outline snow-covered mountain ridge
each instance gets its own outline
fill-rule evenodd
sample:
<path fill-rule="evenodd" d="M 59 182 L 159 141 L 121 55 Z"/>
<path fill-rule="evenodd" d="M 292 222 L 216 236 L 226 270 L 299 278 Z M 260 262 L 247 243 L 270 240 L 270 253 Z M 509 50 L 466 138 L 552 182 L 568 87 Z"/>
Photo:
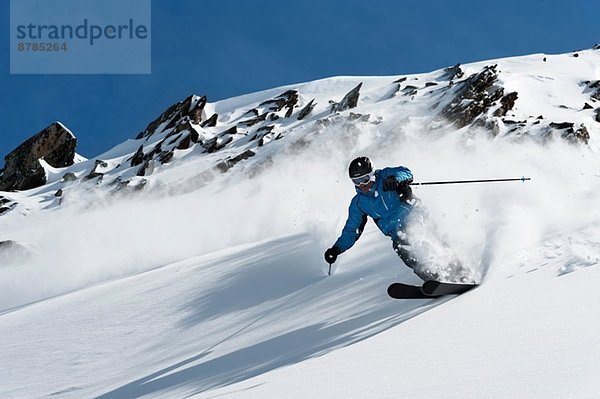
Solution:
<path fill-rule="evenodd" d="M 520 140 L 526 137 L 542 143 L 554 137 L 560 137 L 574 143 L 588 144 L 591 130 L 597 131 L 600 120 L 600 84 L 598 68 L 598 49 L 560 55 L 532 55 L 452 67 L 426 74 L 390 77 L 337 77 L 301 84 L 287 86 L 211 103 L 203 96 L 192 95 L 170 107 L 140 133 L 137 137 L 89 160 L 81 159 L 72 166 L 62 168 L 48 159 L 39 160 L 46 174 L 46 185 L 25 195 L 37 197 L 36 204 L 19 204 L 20 195 L 2 194 L 2 213 L 13 211 L 26 214 L 37 208 L 50 208 L 67 201 L 74 186 L 104 186 L 106 191 L 137 190 L 148 184 L 160 184 L 160 171 L 200 158 L 206 161 L 192 173 L 181 189 L 189 190 L 213 180 L 215 174 L 224 172 L 263 151 L 261 147 L 286 137 L 286 143 L 301 141 L 312 133 L 322 131 L 330 124 L 356 121 L 357 126 L 362 123 L 383 124 L 381 130 L 387 134 L 404 134 L 401 127 L 393 129 L 391 125 L 403 125 L 409 120 L 418 120 L 422 136 L 447 135 L 457 131 L 465 137 L 484 134 L 496 139 Z M 8 175 L 6 170 L 0 180 Z M 266 157 L 259 157 L 263 163 Z"/>
<path fill-rule="evenodd" d="M 88 161 L 72 152 L 73 165 L 58 168 L 43 158 L 46 183 L 28 190 L 2 193 L 7 210 L 0 218 L 0 371 L 0 397 L 15 398 L 147 398 L 216 397 L 249 398 L 379 397 L 484 398 L 593 398 L 600 389 L 597 292 L 600 264 L 599 164 L 598 160 L 600 51 L 590 50 L 560 55 L 533 55 L 462 65 L 425 74 L 385 77 L 339 77 L 282 87 L 212 103 L 193 95 L 167 110 L 133 138 Z M 332 276 L 326 276 L 322 253 L 339 236 L 354 189 L 345 168 L 356 155 L 369 155 L 378 167 L 401 164 L 412 168 L 416 181 L 530 176 L 532 182 L 414 188 L 444 239 L 465 263 L 484 274 L 483 285 L 459 298 L 394 302 L 384 292 L 391 282 L 418 283 L 418 279 L 394 254 L 389 243 L 370 221 L 361 240 L 338 260 Z"/>

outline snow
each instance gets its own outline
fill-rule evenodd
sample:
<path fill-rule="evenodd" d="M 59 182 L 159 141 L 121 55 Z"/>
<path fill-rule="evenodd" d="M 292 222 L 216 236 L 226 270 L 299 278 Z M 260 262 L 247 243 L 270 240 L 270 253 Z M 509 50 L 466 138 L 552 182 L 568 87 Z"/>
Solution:
<path fill-rule="evenodd" d="M 338 77 L 277 88 L 206 105 L 207 115 L 214 109 L 224 121 L 234 121 L 259 103 L 291 89 L 298 89 L 302 106 L 314 98 L 319 105 L 306 121 L 287 121 L 280 127 L 287 135 L 262 147 L 258 154 L 223 174 L 207 173 L 213 164 L 250 146 L 241 139 L 237 147 L 208 155 L 194 148 L 177 154 L 171 164 L 157 166 L 139 196 L 113 196 L 110 181 L 136 174 L 126 161 L 141 145 L 152 147 L 160 138 L 128 141 L 99 156 L 59 170 L 44 164 L 51 183 L 38 189 L 5 195 L 20 205 L 0 218 L 0 241 L 11 238 L 28 249 L 12 252 L 0 267 L 0 397 L 15 398 L 182 398 L 313 398 L 330 397 L 533 398 L 596 397 L 599 390 L 600 349 L 596 283 L 600 277 L 600 234 L 598 140 L 600 125 L 581 106 L 590 99 L 580 81 L 598 79 L 600 52 L 582 51 L 576 59 L 570 54 L 546 56 L 540 54 L 461 66 L 468 75 L 497 62 L 505 93 L 515 90 L 520 94 L 508 118 L 518 120 L 542 114 L 551 121 L 584 123 L 590 132 L 590 146 L 572 145 L 562 141 L 511 140 L 508 134 L 490 140 L 486 132 L 431 128 L 432 106 L 440 97 L 443 84 L 420 90 L 413 98 L 399 94 L 385 101 L 397 77 Z M 463 296 L 426 300 L 391 300 L 385 292 L 391 282 L 418 283 L 419 279 L 392 253 L 391 244 L 370 221 L 358 244 L 339 258 L 330 277 L 321 253 L 339 236 L 354 189 L 346 177 L 347 163 L 357 155 L 370 155 L 376 167 L 408 165 L 417 181 L 532 177 L 528 182 L 415 187 L 444 241 L 468 264 L 483 275 L 483 285 Z M 86 174 L 98 158 L 108 163 L 104 182 L 60 182 L 63 173 Z M 337 101 L 363 81 L 358 108 L 328 116 L 329 100 Z M 421 87 L 444 72 L 408 76 L 407 83 Z M 53 206 L 57 189 L 64 188 L 61 206 Z M 371 116 L 351 119 L 350 112 Z"/>

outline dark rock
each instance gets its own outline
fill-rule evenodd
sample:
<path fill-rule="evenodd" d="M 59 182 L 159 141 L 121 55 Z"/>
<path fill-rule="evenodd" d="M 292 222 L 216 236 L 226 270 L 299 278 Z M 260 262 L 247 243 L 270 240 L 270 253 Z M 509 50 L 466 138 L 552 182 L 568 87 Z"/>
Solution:
<path fill-rule="evenodd" d="M 180 140 L 183 136 L 182 134 L 178 134 L 178 135 L 167 143 L 168 147 L 169 146 L 175 143 Z"/>
<path fill-rule="evenodd" d="M 6 213 L 14 208 L 17 204 L 17 203 L 11 200 L 4 197 L 0 196 L 0 215 Z"/>
<path fill-rule="evenodd" d="M 186 122 L 191 119 L 195 118 L 195 115 L 191 113 L 193 106 L 194 99 L 195 95 L 189 95 L 182 101 L 178 105 L 178 106 L 167 124 L 163 130 L 171 129 L 176 126 L 182 122 Z M 206 105 L 206 98 L 204 102 Z M 199 113 L 202 113 L 201 109 Z M 204 105 L 201 106 L 204 108 Z"/>
<path fill-rule="evenodd" d="M 233 136 L 226 134 L 214 137 L 206 141 L 202 144 L 204 146 L 208 153 L 212 153 L 220 150 L 223 148 L 233 140 Z"/>
<path fill-rule="evenodd" d="M 218 117 L 218 114 L 216 113 L 215 112 L 212 116 L 201 124 L 201 127 L 212 127 L 216 126 Z"/>
<path fill-rule="evenodd" d="M 264 114 L 258 116 L 254 118 L 239 122 L 239 125 L 243 125 L 244 126 L 249 127 L 261 122 L 265 121 L 266 117 L 267 117 L 268 113 L 264 113 Z"/>
<path fill-rule="evenodd" d="M 74 173 L 70 172 L 67 173 L 62 176 L 62 181 L 65 182 L 69 182 L 76 181 L 77 179 L 76 175 Z"/>
<path fill-rule="evenodd" d="M 562 122 L 558 123 L 554 122 L 552 122 L 548 125 L 551 127 L 555 129 L 561 130 L 564 129 L 572 128 L 574 127 L 574 123 L 568 122 Z"/>
<path fill-rule="evenodd" d="M 143 145 L 140 145 L 140 146 L 134 155 L 131 159 L 131 161 L 130 165 L 133 167 L 139 165 L 143 163 L 144 159 Z"/>
<path fill-rule="evenodd" d="M 154 169 L 154 160 L 145 160 L 145 161 L 140 168 L 136 174 L 138 176 L 144 176 L 152 174 L 152 173 Z"/>
<path fill-rule="evenodd" d="M 165 130 L 176 127 L 176 126 L 191 120 L 196 123 L 200 123 L 202 116 L 202 112 L 204 107 L 206 103 L 206 96 L 201 97 L 194 106 L 194 95 L 190 95 L 182 102 L 178 104 L 180 104 L 175 113 L 171 117 L 169 122 L 163 130 Z"/>
<path fill-rule="evenodd" d="M 596 113 L 595 120 L 598 122 L 600 122 L 600 108 L 597 108 L 595 112 Z"/>
<path fill-rule="evenodd" d="M 576 58 L 580 56 L 579 55 L 578 53 L 574 53 L 573 56 L 574 57 Z"/>
<path fill-rule="evenodd" d="M 260 128 L 256 130 L 256 136 L 252 138 L 255 139 L 261 137 L 257 146 L 261 147 L 269 142 L 272 138 L 272 133 L 275 126 L 273 125 L 268 125 Z"/>
<path fill-rule="evenodd" d="M 597 83 L 600 82 L 600 81 L 596 81 L 595 84 L 590 85 L 590 88 L 594 88 L 598 89 L 591 95 L 591 98 L 596 100 L 600 101 L 600 85 Z"/>
<path fill-rule="evenodd" d="M 55 193 L 55 197 L 62 197 L 63 195 L 63 191 L 64 190 L 60 189 Z"/>
<path fill-rule="evenodd" d="M 310 114 L 316 105 L 315 101 L 313 98 L 298 114 L 297 120 L 303 120 L 304 118 Z"/>
<path fill-rule="evenodd" d="M 136 139 L 146 138 L 156 133 L 159 133 L 167 129 L 172 128 L 183 122 L 192 121 L 197 124 L 201 122 L 204 108 L 207 102 L 207 97 L 203 96 L 194 101 L 197 96 L 191 95 L 184 100 L 172 105 L 157 118 L 150 123 L 145 129 L 136 136 Z M 165 122 L 167 124 L 159 131 L 157 131 L 158 127 Z"/>
<path fill-rule="evenodd" d="M 438 83 L 432 82 L 426 82 L 425 85 L 425 87 L 429 87 L 438 85 Z"/>
<path fill-rule="evenodd" d="M 171 131 L 171 132 L 167 134 L 163 140 L 161 140 L 161 144 L 170 139 L 172 140 L 166 145 L 169 145 L 173 143 L 179 138 L 181 137 L 180 131 L 175 129 L 178 129 L 177 128 L 176 126 L 176 128 L 172 130 Z M 176 137 L 173 141 L 173 136 L 177 136 Z"/>
<path fill-rule="evenodd" d="M 267 107 L 268 111 L 274 111 L 276 112 L 281 110 L 284 106 L 286 102 L 287 101 L 283 98 L 276 98 L 278 99 L 273 99 L 265 101 L 259 104 L 259 107 Z"/>
<path fill-rule="evenodd" d="M 485 67 L 482 72 L 472 75 L 464 81 L 458 84 L 455 90 L 454 99 L 437 115 L 436 120 L 447 120 L 454 124 L 457 128 L 461 128 L 469 124 L 486 111 L 498 100 L 503 96 L 504 92 L 503 88 L 495 85 L 494 84 L 497 79 L 496 65 Z"/>
<path fill-rule="evenodd" d="M 523 125 L 527 122 L 525 121 L 518 121 L 506 119 L 504 119 L 501 121 L 505 124 L 510 125 L 520 124 L 518 125 Z"/>
<path fill-rule="evenodd" d="M 97 172 L 91 172 L 90 174 L 86 175 L 83 179 L 83 181 L 86 181 L 91 180 L 95 178 L 100 178 L 99 182 L 100 181 L 101 181 L 104 175 L 103 173 Z"/>
<path fill-rule="evenodd" d="M 498 135 L 500 131 L 500 125 L 497 119 L 492 119 L 481 116 L 474 121 L 471 126 L 475 127 L 479 127 L 491 133 L 491 137 L 494 137 Z M 513 121 L 504 121 L 505 123 L 508 122 L 515 122 Z"/>
<path fill-rule="evenodd" d="M 247 150 L 242 153 L 232 158 L 227 159 L 223 161 L 216 165 L 216 168 L 220 171 L 224 173 L 225 172 L 234 166 L 238 163 L 242 161 L 251 158 L 256 154 L 251 150 Z"/>
<path fill-rule="evenodd" d="M 202 96 L 196 104 L 195 106 L 191 107 L 191 108 L 188 114 L 190 118 L 195 124 L 199 124 L 202 120 L 202 114 L 205 106 L 207 102 L 207 98 L 206 96 Z"/>
<path fill-rule="evenodd" d="M 228 135 L 238 134 L 237 130 L 237 126 L 232 126 L 232 127 L 219 134 L 221 137 L 221 135 L 230 134 Z"/>
<path fill-rule="evenodd" d="M 371 115 L 369 114 L 363 114 L 350 112 L 348 116 L 348 120 L 350 121 L 359 120 L 363 122 L 365 122 L 369 121 Z"/>
<path fill-rule="evenodd" d="M 582 109 L 584 110 L 589 109 L 593 109 L 593 107 L 589 104 L 587 102 L 585 103 L 584 104 L 584 105 Z"/>
<path fill-rule="evenodd" d="M 191 121 L 186 121 L 182 123 L 179 123 L 167 137 L 174 135 L 187 130 L 190 131 L 194 130 Z"/>
<path fill-rule="evenodd" d="M 566 140 L 570 142 L 575 144 L 582 143 L 587 145 L 590 137 L 589 132 L 585 126 L 582 123 L 579 128 L 575 132 L 573 128 L 567 129 L 561 133 L 561 137 Z"/>
<path fill-rule="evenodd" d="M 265 135 L 264 135 L 259 139 L 258 143 L 258 147 L 262 147 L 270 141 L 271 137 L 265 137 Z"/>
<path fill-rule="evenodd" d="M 270 121 L 274 121 L 279 119 L 280 118 L 279 115 L 275 114 L 276 113 L 273 113 L 269 114 L 268 118 Z"/>
<path fill-rule="evenodd" d="M 600 50 L 600 43 L 597 44 L 592 47 L 593 50 Z"/>
<path fill-rule="evenodd" d="M 455 65 L 454 66 L 445 68 L 444 72 L 445 72 L 442 78 L 448 80 L 459 79 L 463 77 L 464 76 L 464 72 L 463 71 L 460 67 L 460 63 Z"/>
<path fill-rule="evenodd" d="M 151 122 L 144 130 L 137 135 L 135 139 L 140 139 L 149 137 L 154 134 L 159 126 L 163 123 L 171 119 L 177 113 L 180 106 L 181 102 L 172 105 L 157 118 Z"/>
<path fill-rule="evenodd" d="M 166 151 L 162 152 L 158 155 L 158 159 L 161 164 L 165 164 L 170 162 L 172 159 L 174 154 L 172 149 L 171 151 Z"/>
<path fill-rule="evenodd" d="M 100 177 L 100 182 L 102 178 L 104 174 L 104 173 L 98 171 L 99 168 L 104 168 L 108 167 L 108 163 L 102 160 L 95 160 L 95 165 L 91 172 L 86 176 L 82 179 L 85 181 Z"/>
<path fill-rule="evenodd" d="M 75 151 L 77 140 L 61 123 L 55 122 L 20 145 L 5 157 L 5 167 L 0 172 L 0 191 L 26 190 L 44 185 L 46 181 L 45 171 L 38 160 L 42 159 L 54 168 L 63 168 L 74 164 Z"/>
<path fill-rule="evenodd" d="M 176 148 L 179 150 L 183 150 L 191 148 L 192 142 L 191 134 L 188 134 L 180 141 Z"/>
<path fill-rule="evenodd" d="M 543 62 L 546 62 L 547 60 L 547 59 L 545 56 L 543 59 Z"/>
<path fill-rule="evenodd" d="M 409 96 L 415 95 L 417 93 L 418 89 L 416 86 L 408 85 L 401 89 L 404 95 Z"/>
<path fill-rule="evenodd" d="M 271 133 L 275 126 L 273 125 L 265 125 L 267 126 L 263 126 L 256 130 L 257 133 Z"/>
<path fill-rule="evenodd" d="M 283 108 L 287 108 L 286 112 L 285 117 L 290 117 L 293 111 L 294 106 L 298 103 L 298 92 L 295 90 L 289 90 L 277 96 L 275 99 L 265 101 L 258 106 L 267 106 L 269 111 L 276 112 L 280 112 Z"/>
<path fill-rule="evenodd" d="M 401 83 L 407 80 L 407 77 L 403 77 L 401 78 L 400 78 L 394 81 L 393 83 Z"/>
<path fill-rule="evenodd" d="M 512 92 L 508 94 L 501 98 L 500 103 L 501 101 L 501 106 L 495 111 L 493 115 L 499 117 L 505 116 L 510 109 L 511 111 L 518 97 L 518 93 L 516 92 Z"/>
<path fill-rule="evenodd" d="M 358 85 L 345 95 L 343 99 L 338 103 L 334 103 L 332 106 L 332 112 L 341 112 L 356 107 L 358 103 L 360 93 L 360 89 L 362 86 L 362 82 L 358 84 Z"/>
<path fill-rule="evenodd" d="M 248 116 L 248 114 L 252 114 L 254 116 L 258 116 L 259 114 L 258 110 L 255 108 L 254 108 L 247 111 L 242 115 L 244 116 Z"/>

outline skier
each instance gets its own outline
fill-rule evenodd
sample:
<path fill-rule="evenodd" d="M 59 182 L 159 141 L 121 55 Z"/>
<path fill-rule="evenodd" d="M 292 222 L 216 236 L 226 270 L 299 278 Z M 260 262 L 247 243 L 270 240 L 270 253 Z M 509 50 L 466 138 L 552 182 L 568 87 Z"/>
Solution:
<path fill-rule="evenodd" d="M 407 167 L 389 167 L 374 171 L 370 159 L 366 157 L 358 157 L 349 164 L 349 176 L 356 187 L 356 194 L 351 201 L 349 209 L 349 215 L 341 235 L 331 248 L 327 249 L 324 255 L 325 259 L 329 264 L 333 264 L 339 255 L 352 247 L 361 235 L 366 224 L 368 215 L 372 218 L 382 233 L 391 238 L 393 242 L 393 248 L 404 263 L 411 268 L 423 280 L 436 280 L 438 275 L 421 266 L 419 262 L 411 252 L 405 231 L 408 219 L 415 204 L 410 186 L 413 180 L 412 172 Z"/>

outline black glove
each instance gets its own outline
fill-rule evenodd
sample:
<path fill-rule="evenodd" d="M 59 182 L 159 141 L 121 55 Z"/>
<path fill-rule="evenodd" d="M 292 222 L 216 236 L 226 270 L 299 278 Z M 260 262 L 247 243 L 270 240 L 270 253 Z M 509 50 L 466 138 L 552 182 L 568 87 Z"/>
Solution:
<path fill-rule="evenodd" d="M 341 251 L 338 247 L 334 246 L 333 247 L 326 250 L 324 256 L 325 259 L 327 263 L 332 264 L 337 260 L 338 255 L 340 255 Z"/>
<path fill-rule="evenodd" d="M 402 185 L 402 183 L 397 180 L 395 176 L 389 176 L 384 180 L 383 185 L 383 190 L 386 191 L 395 191 L 399 189 Z"/>
<path fill-rule="evenodd" d="M 383 185 L 383 190 L 386 191 L 395 191 L 400 192 L 406 190 L 407 186 L 408 188 L 411 182 L 412 184 L 412 179 L 408 179 L 400 181 L 397 180 L 395 176 L 389 176 L 384 180 Z"/>

